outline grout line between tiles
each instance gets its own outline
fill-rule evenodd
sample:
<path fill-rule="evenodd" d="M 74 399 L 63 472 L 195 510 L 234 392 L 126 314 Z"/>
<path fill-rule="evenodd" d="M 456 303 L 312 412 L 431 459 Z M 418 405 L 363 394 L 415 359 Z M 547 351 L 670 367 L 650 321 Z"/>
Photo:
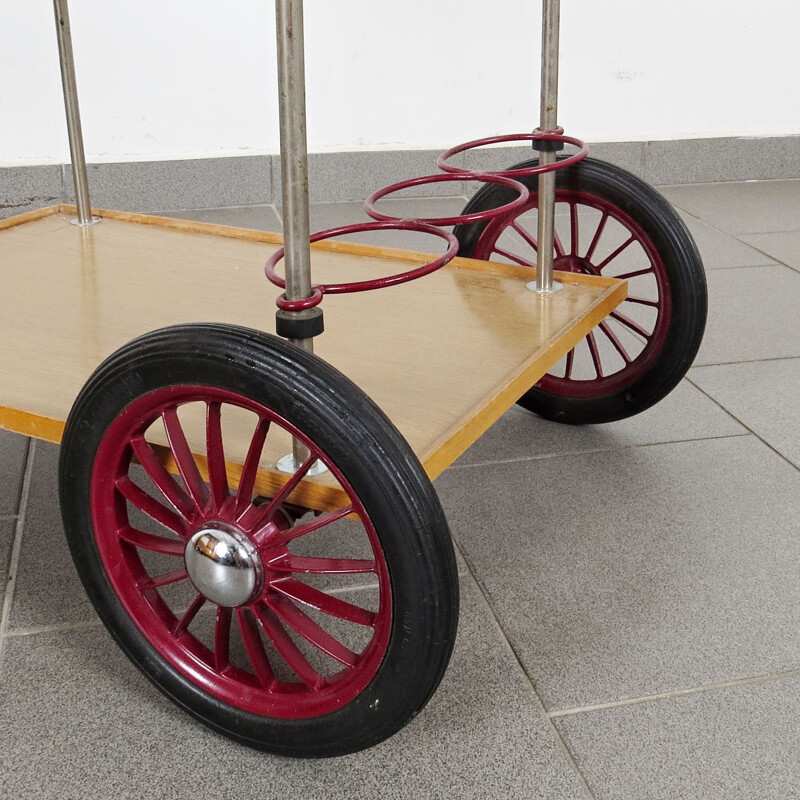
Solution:
<path fill-rule="evenodd" d="M 447 471 L 506 464 L 524 463 L 557 458 L 579 456 L 590 454 L 612 452 L 616 451 L 676 444 L 683 444 L 693 442 L 705 442 L 733 438 L 740 438 L 748 435 L 752 432 L 748 428 L 745 433 L 740 433 L 716 436 L 673 440 L 608 447 L 596 448 L 557 453 L 551 453 L 532 456 L 523 456 L 515 458 L 480 462 L 469 464 L 456 464 L 449 467 Z"/>
<path fill-rule="evenodd" d="M 656 701 L 720 690 L 775 681 L 790 678 L 800 678 L 800 668 L 776 673 L 759 675 L 738 679 L 700 686 L 674 690 L 645 696 L 578 707 L 547 712 L 547 716 L 551 719 L 556 719 L 596 711 L 626 707 Z"/>
<path fill-rule="evenodd" d="M 327 594 L 334 595 L 345 595 L 351 592 L 360 591 L 379 588 L 379 584 L 376 582 L 372 582 L 350 586 L 346 586 L 327 588 L 324 590 Z"/>
<path fill-rule="evenodd" d="M 697 369 L 703 369 L 707 367 L 722 367 L 735 365 L 764 363 L 796 360 L 800 360 L 800 355 L 795 356 L 788 356 L 757 359 L 749 359 L 740 361 L 720 362 L 705 364 L 692 365 L 690 371 Z"/>
<path fill-rule="evenodd" d="M 12 548 L 5 594 L 2 609 L 0 613 L 0 670 L 2 667 L 4 645 L 16 583 L 21 553 L 22 537 L 27 515 L 28 502 L 31 488 L 34 458 L 36 447 L 36 441 L 29 438 L 26 457 L 22 490 L 20 496 L 14 541 Z"/>
<path fill-rule="evenodd" d="M 743 421 L 737 417 L 712 396 L 688 378 L 685 378 L 696 388 L 713 402 L 733 419 L 741 425 L 753 436 L 782 459 L 796 470 L 800 472 L 800 465 L 793 462 L 771 444 Z"/>
<path fill-rule="evenodd" d="M 486 592 L 483 586 L 474 574 L 463 551 L 454 540 L 453 545 L 459 552 L 469 571 L 464 577 L 470 577 L 474 582 L 493 624 L 513 658 L 514 663 L 524 679 L 528 684 L 541 717 L 545 721 L 556 741 L 558 747 L 571 767 L 577 775 L 588 797 L 594 799 L 595 795 L 582 772 L 574 755 L 549 715 L 531 677 L 525 668 L 519 656 L 510 641 L 502 625 L 494 612 Z"/>
<path fill-rule="evenodd" d="M 757 234 L 738 234 L 733 237 L 738 241 L 775 262 L 779 264 L 795 271 L 798 271 L 798 269 L 761 249 L 739 237 L 744 236 L 759 235 Z M 798 233 L 793 231 L 788 231 L 786 232 L 778 232 L 781 233 Z"/>
<path fill-rule="evenodd" d="M 37 635 L 42 634 L 97 628 L 102 627 L 102 622 L 98 619 L 83 622 L 54 624 L 54 625 L 17 629 L 3 633 L 3 637 L 7 639 Z"/>
<path fill-rule="evenodd" d="M 668 201 L 673 207 L 707 226 L 713 230 L 730 238 L 737 239 L 738 235 L 748 235 L 746 234 L 734 234 L 728 231 L 723 230 L 716 225 L 700 216 L 696 213 L 680 206 L 672 201 Z M 751 248 L 755 250 L 757 248 Z"/>
<path fill-rule="evenodd" d="M 794 268 L 782 262 L 774 256 L 756 247 L 752 244 L 739 237 L 745 236 L 790 233 L 797 232 L 793 230 L 787 231 L 749 231 L 733 232 L 724 230 L 696 213 L 685 208 L 677 203 L 670 200 L 669 202 L 673 207 L 707 226 L 713 230 L 737 241 L 743 244 L 758 253 L 767 257 L 773 262 L 786 266 L 794 270 Z M 736 268 L 757 268 L 765 266 L 774 266 L 774 264 L 769 264 L 765 265 L 758 265 L 735 267 Z"/>

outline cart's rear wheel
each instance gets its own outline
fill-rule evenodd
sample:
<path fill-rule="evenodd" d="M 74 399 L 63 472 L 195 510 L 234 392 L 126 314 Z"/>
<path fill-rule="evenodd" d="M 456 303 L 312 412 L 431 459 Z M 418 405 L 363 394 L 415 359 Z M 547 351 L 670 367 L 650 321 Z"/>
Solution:
<path fill-rule="evenodd" d="M 628 279 L 630 296 L 559 364 L 519 400 L 520 405 L 549 419 L 574 424 L 607 422 L 628 417 L 647 409 L 668 394 L 684 376 L 699 348 L 706 320 L 707 298 L 705 277 L 699 254 L 684 224 L 664 198 L 637 177 L 613 165 L 588 158 L 556 172 L 556 227 L 554 265 L 556 270 Z M 463 256 L 535 266 L 537 258 L 537 175 L 519 179 L 533 191 L 527 205 L 506 215 L 454 229 Z M 464 215 L 508 203 L 510 191 L 495 184 L 483 186 L 464 209 Z M 538 163 L 534 160 L 513 166 L 514 170 Z"/>
<path fill-rule="evenodd" d="M 331 756 L 366 748 L 396 732 L 423 707 L 442 678 L 453 644 L 458 611 L 456 569 L 447 525 L 432 486 L 407 444 L 377 407 L 347 379 L 324 362 L 272 336 L 232 326 L 196 325 L 157 330 L 125 346 L 98 368 L 75 403 L 62 441 L 60 491 L 66 535 L 80 576 L 101 618 L 130 658 L 162 692 L 210 727 L 244 744 L 286 755 Z M 294 435 L 310 452 L 302 465 L 266 493 L 256 474 L 273 441 L 288 450 Z M 324 480 L 347 498 L 339 508 L 315 515 L 297 508 L 304 478 L 317 460 L 329 468 Z"/>

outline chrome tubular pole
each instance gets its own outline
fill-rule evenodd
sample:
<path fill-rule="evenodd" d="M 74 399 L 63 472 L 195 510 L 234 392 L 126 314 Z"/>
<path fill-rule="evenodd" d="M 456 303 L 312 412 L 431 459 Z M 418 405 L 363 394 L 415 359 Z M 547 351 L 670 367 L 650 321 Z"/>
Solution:
<path fill-rule="evenodd" d="M 281 164 L 286 293 L 287 300 L 303 300 L 312 295 L 310 262 L 306 119 L 303 18 L 303 0 L 276 0 L 276 16 Z M 294 472 L 309 456 L 309 449 L 297 439 L 293 439 L 293 453 L 278 461 L 278 468 L 288 473 Z M 320 309 L 313 308 L 306 311 L 286 312 L 296 321 L 320 316 Z M 313 354 L 313 337 L 294 338 L 288 340 Z M 312 468 L 309 475 L 319 471 Z"/>
<path fill-rule="evenodd" d="M 78 99 L 67 0 L 54 0 L 54 7 L 64 99 L 65 103 L 71 159 L 78 215 L 77 224 L 83 226 L 90 225 L 100 220 L 92 217 Z"/>
<path fill-rule="evenodd" d="M 554 131 L 557 126 L 560 0 L 543 0 L 542 29 L 541 107 L 540 120 L 540 128 L 544 131 Z M 547 294 L 556 290 L 560 286 L 553 282 L 554 225 L 555 199 L 555 171 L 540 173 L 538 180 L 538 238 L 536 291 Z M 540 154 L 540 164 L 555 164 L 556 152 L 544 150 Z"/>
<path fill-rule="evenodd" d="M 308 195 L 303 18 L 303 0 L 276 0 L 276 22 L 277 28 L 282 190 L 286 280 L 286 295 L 289 300 L 301 300 L 311 296 Z"/>

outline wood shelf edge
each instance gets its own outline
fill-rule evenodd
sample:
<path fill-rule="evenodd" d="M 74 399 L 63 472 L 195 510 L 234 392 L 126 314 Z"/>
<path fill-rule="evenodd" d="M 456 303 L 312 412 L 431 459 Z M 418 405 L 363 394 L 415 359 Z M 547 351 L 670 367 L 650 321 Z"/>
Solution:
<path fill-rule="evenodd" d="M 612 280 L 612 285 L 602 294 L 579 322 L 553 335 L 550 346 L 542 353 L 532 356 L 502 388 L 491 397 L 485 398 L 468 412 L 435 442 L 419 457 L 431 481 L 436 478 L 482 435 L 529 389 L 551 368 L 573 348 L 601 321 L 627 297 L 627 281 Z M 592 276 L 575 276 L 581 279 Z"/>

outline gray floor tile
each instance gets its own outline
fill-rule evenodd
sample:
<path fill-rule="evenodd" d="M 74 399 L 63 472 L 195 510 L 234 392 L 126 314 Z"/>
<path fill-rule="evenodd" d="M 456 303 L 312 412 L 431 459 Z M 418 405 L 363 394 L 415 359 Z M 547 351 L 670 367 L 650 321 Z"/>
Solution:
<path fill-rule="evenodd" d="M 28 438 L 5 431 L 0 430 L 0 517 L 17 514 L 18 506 L 28 447 Z"/>
<path fill-rule="evenodd" d="M 747 234 L 740 237 L 742 241 L 788 266 L 800 271 L 800 231 L 754 234 Z"/>
<path fill-rule="evenodd" d="M 36 441 L 33 471 L 25 525 L 23 532 L 19 569 L 9 625 L 9 630 L 50 625 L 59 623 L 95 620 L 95 614 L 83 590 L 65 542 L 58 501 L 57 469 L 59 448 L 55 445 Z"/>
<path fill-rule="evenodd" d="M 696 243 L 706 269 L 718 269 L 722 268 L 760 266 L 774 264 L 776 260 L 758 251 L 763 249 L 756 246 L 751 247 L 740 240 L 713 227 L 685 212 L 678 212 L 686 224 Z"/>
<path fill-rule="evenodd" d="M 661 191 L 671 203 L 723 231 L 736 234 L 800 230 L 800 180 L 789 180 L 761 181 L 673 186 L 660 187 Z"/>
<path fill-rule="evenodd" d="M 680 797 L 695 800 L 788 800 L 800 798 L 800 761 L 797 757 L 800 738 L 796 721 L 800 712 L 800 679 L 793 678 L 736 687 L 562 718 L 556 721 L 585 774 L 597 800 L 675 800 Z"/>
<path fill-rule="evenodd" d="M 464 582 L 462 624 L 454 657 L 444 681 L 426 710 L 397 736 L 367 752 L 334 760 L 314 761 L 280 759 L 248 750 L 213 735 L 165 700 L 129 665 L 102 629 L 11 638 L 7 641 L 0 692 L 0 720 L 6 745 L 0 751 L 0 770 L 8 796 L 43 799 L 68 797 L 167 798 L 226 796 L 241 798 L 448 798 L 550 798 L 562 800 L 584 797 L 581 781 L 560 749 L 507 645 L 503 642 L 473 582 Z"/>
<path fill-rule="evenodd" d="M 696 368 L 690 372 L 690 379 L 748 427 L 793 463 L 800 467 L 800 405 L 795 401 L 800 395 L 800 358 Z"/>
<path fill-rule="evenodd" d="M 745 434 L 746 430 L 693 386 L 684 381 L 663 400 L 655 406 L 629 419 L 602 425 L 572 426 L 547 421 L 519 407 L 512 408 L 455 463 L 459 466 L 549 455 L 562 455 L 573 452 L 667 442 Z"/>
<path fill-rule="evenodd" d="M 0 520 L 0 610 L 4 601 L 6 585 L 9 573 L 10 559 L 16 528 L 16 521 L 12 519 Z"/>
<path fill-rule="evenodd" d="M 800 274 L 782 265 L 720 270 L 708 272 L 709 314 L 704 339 L 695 362 L 697 366 L 722 363 L 800 356 Z"/>
<path fill-rule="evenodd" d="M 449 197 L 445 198 L 408 198 L 388 199 L 380 202 L 378 207 L 381 212 L 394 216 L 412 218 L 442 218 L 459 214 L 467 202 L 466 197 Z M 427 234 L 392 230 L 373 232 L 337 237 L 341 240 L 421 252 L 440 253 L 446 251 L 446 244 L 443 240 Z M 372 221 L 367 215 L 361 202 L 346 203 L 314 203 L 309 208 L 311 231 L 319 231 L 330 228 Z"/>
<path fill-rule="evenodd" d="M 447 471 L 436 484 L 456 540 L 477 579 L 484 585 L 496 614 L 549 710 L 570 708 L 800 667 L 800 641 L 795 633 L 800 623 L 800 473 L 755 438 L 750 436 L 617 450 L 609 452 Z"/>
<path fill-rule="evenodd" d="M 256 230 L 280 232 L 282 228 L 281 223 L 273 206 L 263 205 L 228 207 L 192 210 L 178 210 L 159 212 L 159 216 L 185 219 Z"/>

